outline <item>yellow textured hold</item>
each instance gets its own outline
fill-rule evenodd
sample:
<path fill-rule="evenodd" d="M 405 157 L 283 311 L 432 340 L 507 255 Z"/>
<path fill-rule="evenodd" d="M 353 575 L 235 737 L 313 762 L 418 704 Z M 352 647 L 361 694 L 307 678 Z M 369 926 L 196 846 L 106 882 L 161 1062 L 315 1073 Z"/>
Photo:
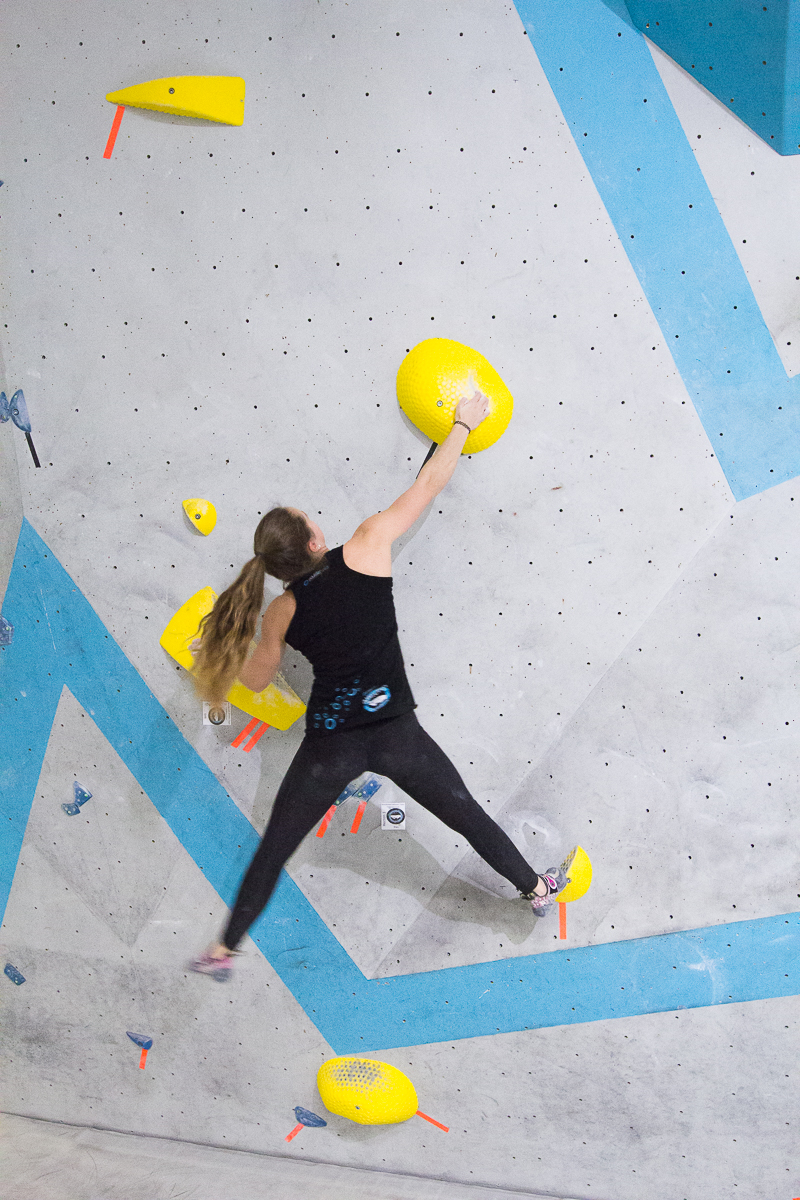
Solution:
<path fill-rule="evenodd" d="M 400 366 L 397 377 L 397 395 L 400 406 L 411 421 L 435 443 L 440 444 L 452 427 L 457 403 L 463 395 L 471 396 L 478 390 L 489 398 L 489 416 L 468 436 L 462 453 L 469 454 L 488 448 L 500 437 L 507 427 L 513 413 L 513 398 L 497 372 L 480 353 L 458 342 L 442 338 L 432 338 L 419 343 L 406 356 Z"/>
<path fill-rule="evenodd" d="M 279 672 L 275 677 L 275 681 L 260 693 L 255 693 L 236 680 L 227 696 L 229 702 L 246 713 L 280 730 L 287 730 L 305 711 L 306 707 Z M 160 645 L 180 664 L 190 671 L 194 665 L 190 646 L 197 639 L 202 618 L 211 611 L 216 600 L 216 593 L 209 586 L 195 593 L 174 615 L 160 638 Z"/>
<path fill-rule="evenodd" d="M 570 853 L 561 865 L 561 869 L 566 873 L 570 880 L 565 889 L 556 895 L 558 902 L 566 903 L 582 897 L 590 887 L 592 880 L 592 864 L 587 854 L 580 846 L 576 846 Z"/>
<path fill-rule="evenodd" d="M 113 104 L 143 108 L 172 114 L 204 119 L 232 125 L 242 125 L 244 118 L 245 80 L 240 77 L 201 75 L 187 75 L 152 80 L 107 94 L 106 99 Z"/>
<path fill-rule="evenodd" d="M 339 1057 L 326 1061 L 318 1071 L 317 1086 L 324 1105 L 331 1112 L 364 1125 L 378 1125 L 405 1121 L 415 1114 L 418 1108 L 418 1100 L 413 1084 L 401 1071 L 392 1065 L 373 1060 L 355 1057 Z"/>
<path fill-rule="evenodd" d="M 193 498 L 183 501 L 183 508 L 187 516 L 192 523 L 202 534 L 207 535 L 212 531 L 215 526 L 217 518 L 215 506 L 209 501 L 197 498 Z"/>

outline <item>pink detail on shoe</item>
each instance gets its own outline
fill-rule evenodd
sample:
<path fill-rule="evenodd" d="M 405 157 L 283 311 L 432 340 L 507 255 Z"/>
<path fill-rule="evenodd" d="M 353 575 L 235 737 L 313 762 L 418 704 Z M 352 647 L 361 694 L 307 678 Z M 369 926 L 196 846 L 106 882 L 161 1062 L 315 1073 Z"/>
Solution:
<path fill-rule="evenodd" d="M 223 981 L 229 977 L 233 966 L 233 956 L 227 956 L 220 958 L 215 958 L 205 952 L 189 964 L 191 970 L 197 973 L 209 975 L 219 981 Z"/>

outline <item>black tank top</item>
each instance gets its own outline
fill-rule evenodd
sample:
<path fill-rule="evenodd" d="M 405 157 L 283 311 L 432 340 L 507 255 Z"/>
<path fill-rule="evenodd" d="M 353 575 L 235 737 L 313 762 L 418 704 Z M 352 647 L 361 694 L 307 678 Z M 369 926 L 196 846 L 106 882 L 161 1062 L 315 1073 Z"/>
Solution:
<path fill-rule="evenodd" d="M 329 551 L 318 568 L 288 585 L 296 598 L 296 610 L 285 635 L 286 642 L 309 658 L 314 671 L 314 680 L 306 716 L 307 735 L 324 735 L 400 715 L 416 707 L 406 676 L 398 635 L 390 577 L 370 576 L 353 570 L 344 563 L 342 546 Z"/>

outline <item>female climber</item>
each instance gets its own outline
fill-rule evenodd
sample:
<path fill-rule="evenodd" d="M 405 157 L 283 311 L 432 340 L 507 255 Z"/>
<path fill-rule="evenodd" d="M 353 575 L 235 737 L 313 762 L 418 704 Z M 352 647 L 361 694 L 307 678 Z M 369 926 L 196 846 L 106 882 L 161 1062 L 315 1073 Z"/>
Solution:
<path fill-rule="evenodd" d="M 230 977 L 234 951 L 268 902 L 283 865 L 352 779 L 367 770 L 383 775 L 463 837 L 495 870 L 514 884 L 540 917 L 553 907 L 553 898 L 567 883 L 558 867 L 538 876 L 506 835 L 473 798 L 450 760 L 418 723 L 400 649 L 392 592 L 391 544 L 412 526 L 451 478 L 469 433 L 487 417 L 488 401 L 480 392 L 459 400 L 452 429 L 411 485 L 389 508 L 366 519 L 344 545 L 328 551 L 321 528 L 298 508 L 275 507 L 262 518 L 254 535 L 254 555 L 203 622 L 194 668 L 194 681 L 201 698 L 220 705 L 235 677 L 256 693 L 265 688 L 277 672 L 285 643 L 302 652 L 312 663 L 314 678 L 307 710 L 305 735 L 279 788 L 263 839 L 246 873 L 222 937 L 190 964 L 192 969 L 221 981 Z M 261 638 L 250 659 L 245 661 L 263 602 L 265 573 L 283 582 L 286 590 L 269 604 L 261 622 Z"/>

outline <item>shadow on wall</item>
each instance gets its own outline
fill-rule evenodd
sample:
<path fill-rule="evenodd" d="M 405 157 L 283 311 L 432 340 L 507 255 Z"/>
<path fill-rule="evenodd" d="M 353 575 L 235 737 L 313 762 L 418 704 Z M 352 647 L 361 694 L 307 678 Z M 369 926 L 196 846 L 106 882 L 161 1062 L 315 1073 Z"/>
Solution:
<path fill-rule="evenodd" d="M 534 930 L 536 921 L 528 904 L 522 903 L 512 885 L 507 884 L 508 895 L 490 892 L 481 879 L 475 881 L 454 875 L 443 867 L 424 845 L 407 832 L 401 838 L 387 837 L 380 827 L 380 814 L 375 805 L 369 805 L 358 835 L 341 837 L 329 836 L 320 841 L 310 835 L 308 841 L 298 852 L 296 862 L 322 869 L 351 872 L 356 879 L 377 881 L 382 886 L 408 895 L 420 902 L 420 881 L 424 879 L 427 897 L 421 901 L 427 911 L 447 921 L 478 925 L 496 934 L 502 934 L 514 945 L 525 942 Z M 412 820 L 420 810 L 400 793 L 407 802 Z M 350 829 L 349 813 L 343 814 L 340 827 Z M 486 874 L 490 885 L 494 883 L 492 870 L 487 865 Z M 471 861 L 469 847 L 462 837 L 463 847 Z"/>

